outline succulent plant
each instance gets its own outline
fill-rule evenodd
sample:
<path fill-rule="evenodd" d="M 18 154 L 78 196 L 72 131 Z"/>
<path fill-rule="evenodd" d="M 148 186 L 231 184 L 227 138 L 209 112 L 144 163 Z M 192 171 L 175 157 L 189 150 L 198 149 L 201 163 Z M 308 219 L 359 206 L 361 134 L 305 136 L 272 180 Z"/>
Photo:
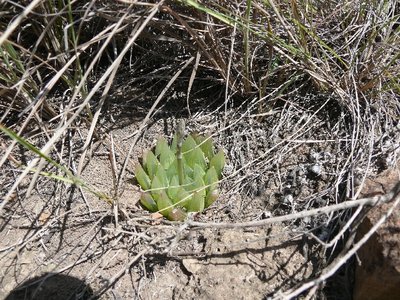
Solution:
<path fill-rule="evenodd" d="M 135 175 L 137 181 L 143 190 L 140 199 L 141 205 L 146 209 L 152 212 L 159 212 L 168 219 L 175 221 L 187 219 L 187 212 L 200 212 L 212 204 L 217 198 L 219 193 L 218 185 L 225 162 L 225 157 L 222 149 L 215 153 L 213 147 L 213 143 L 210 136 L 204 136 L 196 134 L 191 134 L 184 140 L 184 124 L 182 121 L 179 126 L 170 146 L 164 137 L 158 139 L 154 152 L 150 150 L 143 155 L 142 164 L 138 163 L 135 168 Z"/>

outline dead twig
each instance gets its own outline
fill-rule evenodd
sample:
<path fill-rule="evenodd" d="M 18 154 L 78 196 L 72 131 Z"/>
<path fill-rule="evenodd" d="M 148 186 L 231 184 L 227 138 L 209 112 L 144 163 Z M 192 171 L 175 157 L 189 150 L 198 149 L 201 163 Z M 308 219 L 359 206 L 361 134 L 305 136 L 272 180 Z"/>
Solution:
<path fill-rule="evenodd" d="M 299 287 L 295 289 L 291 289 L 283 294 L 277 295 L 274 299 L 287 299 L 287 300 L 296 298 L 296 296 L 309 289 L 319 285 L 336 273 L 338 269 L 348 261 L 369 239 L 378 229 L 389 217 L 392 213 L 398 206 L 400 202 L 400 181 L 391 192 L 384 196 L 385 201 L 394 200 L 393 205 L 383 215 L 376 223 L 350 250 L 345 248 L 331 264 L 326 267 L 318 278 L 312 280 L 305 283 Z M 373 197 L 368 199 L 373 199 L 377 197 Z"/>
<path fill-rule="evenodd" d="M 265 226 L 273 223 L 277 223 L 319 215 L 324 214 L 328 214 L 332 212 L 348 209 L 361 206 L 375 206 L 375 205 L 387 202 L 398 196 L 400 192 L 400 181 L 392 190 L 392 191 L 385 195 L 381 195 L 355 200 L 346 201 L 342 203 L 304 211 L 299 212 L 282 216 L 274 217 L 262 220 L 238 223 L 207 223 L 191 221 L 187 222 L 188 227 L 196 229 L 199 228 L 201 229 L 206 228 L 235 228 L 256 227 Z"/>

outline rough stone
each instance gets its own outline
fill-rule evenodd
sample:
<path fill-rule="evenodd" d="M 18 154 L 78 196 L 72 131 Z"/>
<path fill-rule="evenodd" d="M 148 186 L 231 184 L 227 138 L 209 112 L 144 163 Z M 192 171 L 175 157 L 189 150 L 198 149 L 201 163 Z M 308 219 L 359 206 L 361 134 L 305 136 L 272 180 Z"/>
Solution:
<path fill-rule="evenodd" d="M 357 253 L 358 257 L 360 263 L 357 263 L 355 275 L 354 300 L 373 300 L 400 299 L 400 210 L 398 206 L 388 219 L 360 249 Z M 398 164 L 396 169 L 388 170 L 382 173 L 379 177 L 372 180 L 367 180 L 361 193 L 361 197 L 366 197 L 386 194 L 399 182 L 400 170 L 400 164 Z M 363 237 L 371 228 L 393 204 L 393 201 L 389 201 L 370 210 L 358 229 L 357 240 Z"/>

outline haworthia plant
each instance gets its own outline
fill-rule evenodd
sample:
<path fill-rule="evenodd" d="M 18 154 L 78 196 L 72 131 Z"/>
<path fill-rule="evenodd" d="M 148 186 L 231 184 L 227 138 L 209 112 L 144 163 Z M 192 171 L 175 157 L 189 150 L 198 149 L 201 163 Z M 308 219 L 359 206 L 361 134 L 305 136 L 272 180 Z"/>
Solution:
<path fill-rule="evenodd" d="M 212 140 L 210 136 L 204 136 L 196 134 L 192 134 L 184 139 L 184 123 L 180 122 L 170 146 L 165 138 L 160 138 L 157 143 L 154 152 L 150 150 L 143 155 L 142 164 L 138 163 L 135 169 L 135 173 L 136 179 L 142 189 L 140 200 L 141 205 L 146 209 L 152 212 L 159 212 L 168 219 L 175 221 L 181 221 L 187 218 L 187 212 L 200 212 L 209 206 L 217 199 L 219 192 L 218 187 L 218 183 L 221 178 L 222 173 L 225 162 L 225 157 L 222 149 L 215 153 Z"/>

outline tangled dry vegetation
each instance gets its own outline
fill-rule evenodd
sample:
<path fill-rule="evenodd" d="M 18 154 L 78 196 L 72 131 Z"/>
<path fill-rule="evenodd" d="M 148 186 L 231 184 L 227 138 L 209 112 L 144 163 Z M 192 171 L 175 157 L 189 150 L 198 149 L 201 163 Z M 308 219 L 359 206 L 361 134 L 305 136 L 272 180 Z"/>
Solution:
<path fill-rule="evenodd" d="M 400 48 L 400 8 L 397 1 L 258 1 L 72 1 L 0 1 L 0 107 L 1 111 L 0 296 L 28 294 L 49 299 L 68 299 L 73 294 L 83 299 L 190 299 L 288 299 L 299 297 L 306 299 L 344 299 L 351 296 L 352 270 L 351 258 L 360 245 L 352 241 L 364 207 L 377 199 L 357 199 L 364 179 L 395 165 L 399 158 L 400 140 L 399 62 Z M 202 214 L 192 215 L 186 222 L 171 222 L 148 213 L 138 206 L 139 192 L 133 174 L 134 165 L 145 150 L 153 146 L 158 136 L 171 138 L 180 119 L 186 120 L 188 131 L 210 134 L 227 158 L 219 199 Z M 340 290 L 333 288 L 338 279 L 343 284 Z"/>

